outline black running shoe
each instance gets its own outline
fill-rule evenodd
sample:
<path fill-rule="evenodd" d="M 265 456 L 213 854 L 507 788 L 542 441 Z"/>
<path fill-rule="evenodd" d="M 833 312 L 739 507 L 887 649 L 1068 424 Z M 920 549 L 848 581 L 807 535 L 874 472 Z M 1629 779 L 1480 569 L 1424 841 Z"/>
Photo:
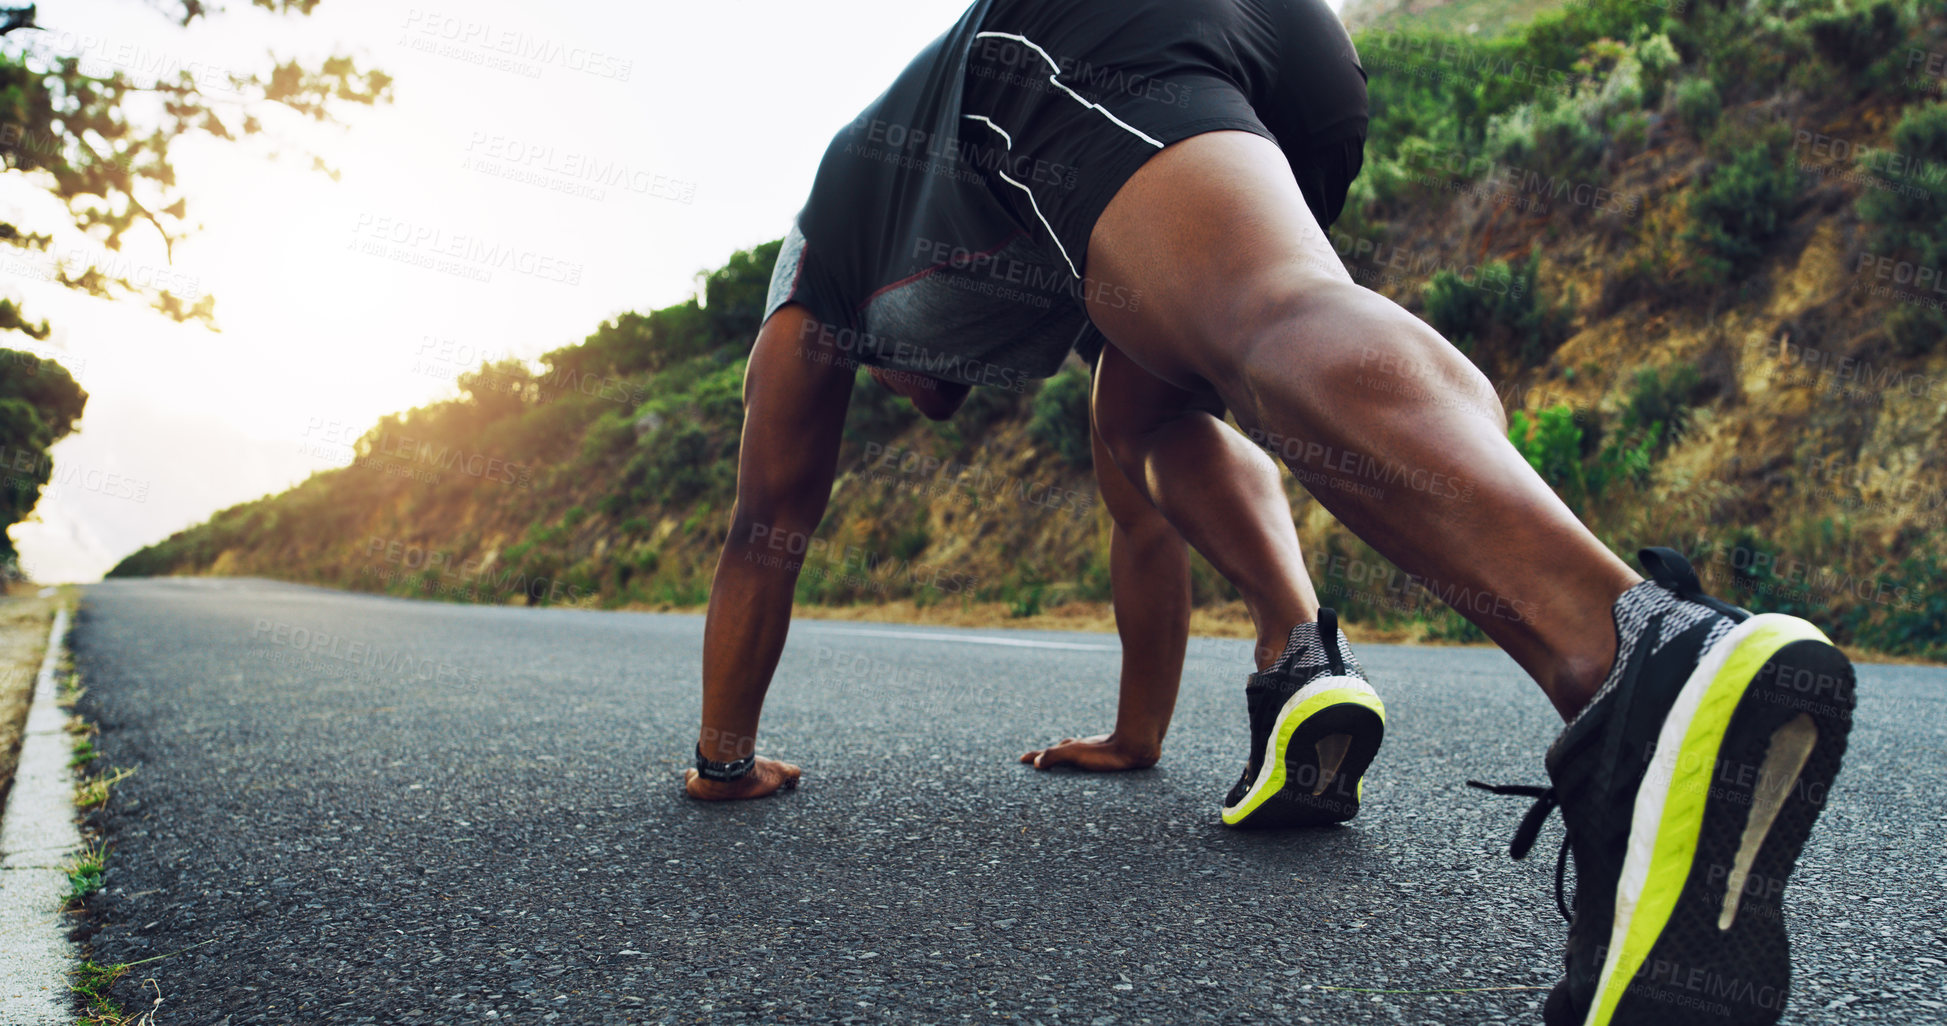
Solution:
<path fill-rule="evenodd" d="M 1384 706 L 1367 681 L 1337 624 L 1335 611 L 1321 608 L 1317 623 L 1295 626 L 1284 654 L 1269 668 L 1248 677 L 1246 691 L 1251 733 L 1251 754 L 1244 772 L 1225 800 L 1222 817 L 1227 825 L 1283 827 L 1319 825 L 1346 821 L 1358 813 L 1364 774 L 1384 738 Z"/>
<path fill-rule="evenodd" d="M 1706 596 L 1691 565 L 1672 549 L 1652 548 L 1638 554 L 1650 578 L 1615 603 L 1619 658 L 1606 684 L 1547 752 L 1550 788 L 1470 786 L 1537 798 L 1516 833 L 1510 854 L 1524 858 L 1552 808 L 1561 807 L 1567 832 L 1556 874 L 1556 902 L 1570 923 L 1565 973 L 1543 1008 L 1547 1026 L 1747 1026 L 1778 1021 L 1789 990 L 1789 950 L 1782 919 L 1782 891 L 1840 767 L 1856 695 L 1852 665 L 1815 626 L 1794 616 L 1752 613 Z M 1571 851 L 1577 871 L 1573 913 L 1563 898 L 1563 870 Z"/>

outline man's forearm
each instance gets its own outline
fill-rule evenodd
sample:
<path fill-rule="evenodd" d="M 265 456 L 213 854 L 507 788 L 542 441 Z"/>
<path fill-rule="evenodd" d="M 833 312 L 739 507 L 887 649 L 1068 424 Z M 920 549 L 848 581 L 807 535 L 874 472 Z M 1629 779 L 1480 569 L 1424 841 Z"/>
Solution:
<path fill-rule="evenodd" d="M 787 637 L 799 564 L 798 557 L 738 538 L 739 529 L 733 528 L 714 574 L 706 618 L 703 659 L 702 747 L 705 755 L 720 762 L 741 758 L 753 751 L 760 711 Z"/>
<path fill-rule="evenodd" d="M 1110 548 L 1111 584 L 1116 622 L 1123 652 L 1115 738 L 1135 752 L 1155 757 L 1167 730 L 1178 693 L 1187 640 L 1190 609 L 1190 568 L 1187 544 L 1160 515 L 1130 531 L 1117 524 L 1113 529 Z"/>

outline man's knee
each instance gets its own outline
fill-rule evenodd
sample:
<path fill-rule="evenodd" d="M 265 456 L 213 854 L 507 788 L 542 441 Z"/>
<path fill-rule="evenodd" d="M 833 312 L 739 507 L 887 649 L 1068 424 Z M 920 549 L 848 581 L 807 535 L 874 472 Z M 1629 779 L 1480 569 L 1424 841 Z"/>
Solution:
<path fill-rule="evenodd" d="M 1110 409 L 1098 408 L 1095 412 L 1095 428 L 1110 460 L 1128 482 L 1140 489 L 1145 478 L 1147 446 L 1144 436 L 1154 429 L 1154 412 L 1140 409 Z M 1108 512 L 1120 522 L 1124 517 L 1117 515 L 1117 506 L 1122 504 L 1110 503 Z"/>
<path fill-rule="evenodd" d="M 802 497 L 775 499 L 739 496 L 725 544 L 729 547 L 763 551 L 774 551 L 782 555 L 801 556 L 814 547 L 813 535 L 823 516 L 825 503 Z"/>

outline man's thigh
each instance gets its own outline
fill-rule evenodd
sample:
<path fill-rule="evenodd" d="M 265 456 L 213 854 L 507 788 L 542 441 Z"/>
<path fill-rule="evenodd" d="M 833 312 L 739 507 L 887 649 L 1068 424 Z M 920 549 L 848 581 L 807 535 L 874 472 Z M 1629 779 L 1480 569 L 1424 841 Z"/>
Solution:
<path fill-rule="evenodd" d="M 1271 141 L 1247 132 L 1225 131 L 1195 135 L 1158 152 L 1125 183 L 1094 225 L 1086 260 L 1086 279 L 1140 297 L 1136 304 L 1111 304 L 1098 299 L 1116 292 L 1103 286 L 1092 290 L 1087 310 L 1092 321 L 1122 351 L 1162 381 L 1193 391 L 1242 387 L 1241 362 L 1257 331 L 1302 301 L 1308 288 L 1351 281 L 1306 202 L 1284 153 Z"/>

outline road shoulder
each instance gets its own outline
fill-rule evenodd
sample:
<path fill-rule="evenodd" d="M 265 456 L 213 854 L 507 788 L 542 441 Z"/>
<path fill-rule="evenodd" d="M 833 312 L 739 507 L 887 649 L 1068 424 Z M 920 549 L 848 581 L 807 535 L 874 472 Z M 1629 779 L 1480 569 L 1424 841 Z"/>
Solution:
<path fill-rule="evenodd" d="M 69 866 L 82 848 L 75 817 L 71 740 L 65 728 L 67 717 L 59 705 L 58 668 L 69 618 L 65 607 L 56 609 L 34 678 L 29 706 L 21 729 L 18 759 L 0 820 L 0 953 L 0 1021 L 21 1026 L 72 1022 L 73 1016 L 67 975 L 77 962 L 62 912 L 70 887 Z"/>

